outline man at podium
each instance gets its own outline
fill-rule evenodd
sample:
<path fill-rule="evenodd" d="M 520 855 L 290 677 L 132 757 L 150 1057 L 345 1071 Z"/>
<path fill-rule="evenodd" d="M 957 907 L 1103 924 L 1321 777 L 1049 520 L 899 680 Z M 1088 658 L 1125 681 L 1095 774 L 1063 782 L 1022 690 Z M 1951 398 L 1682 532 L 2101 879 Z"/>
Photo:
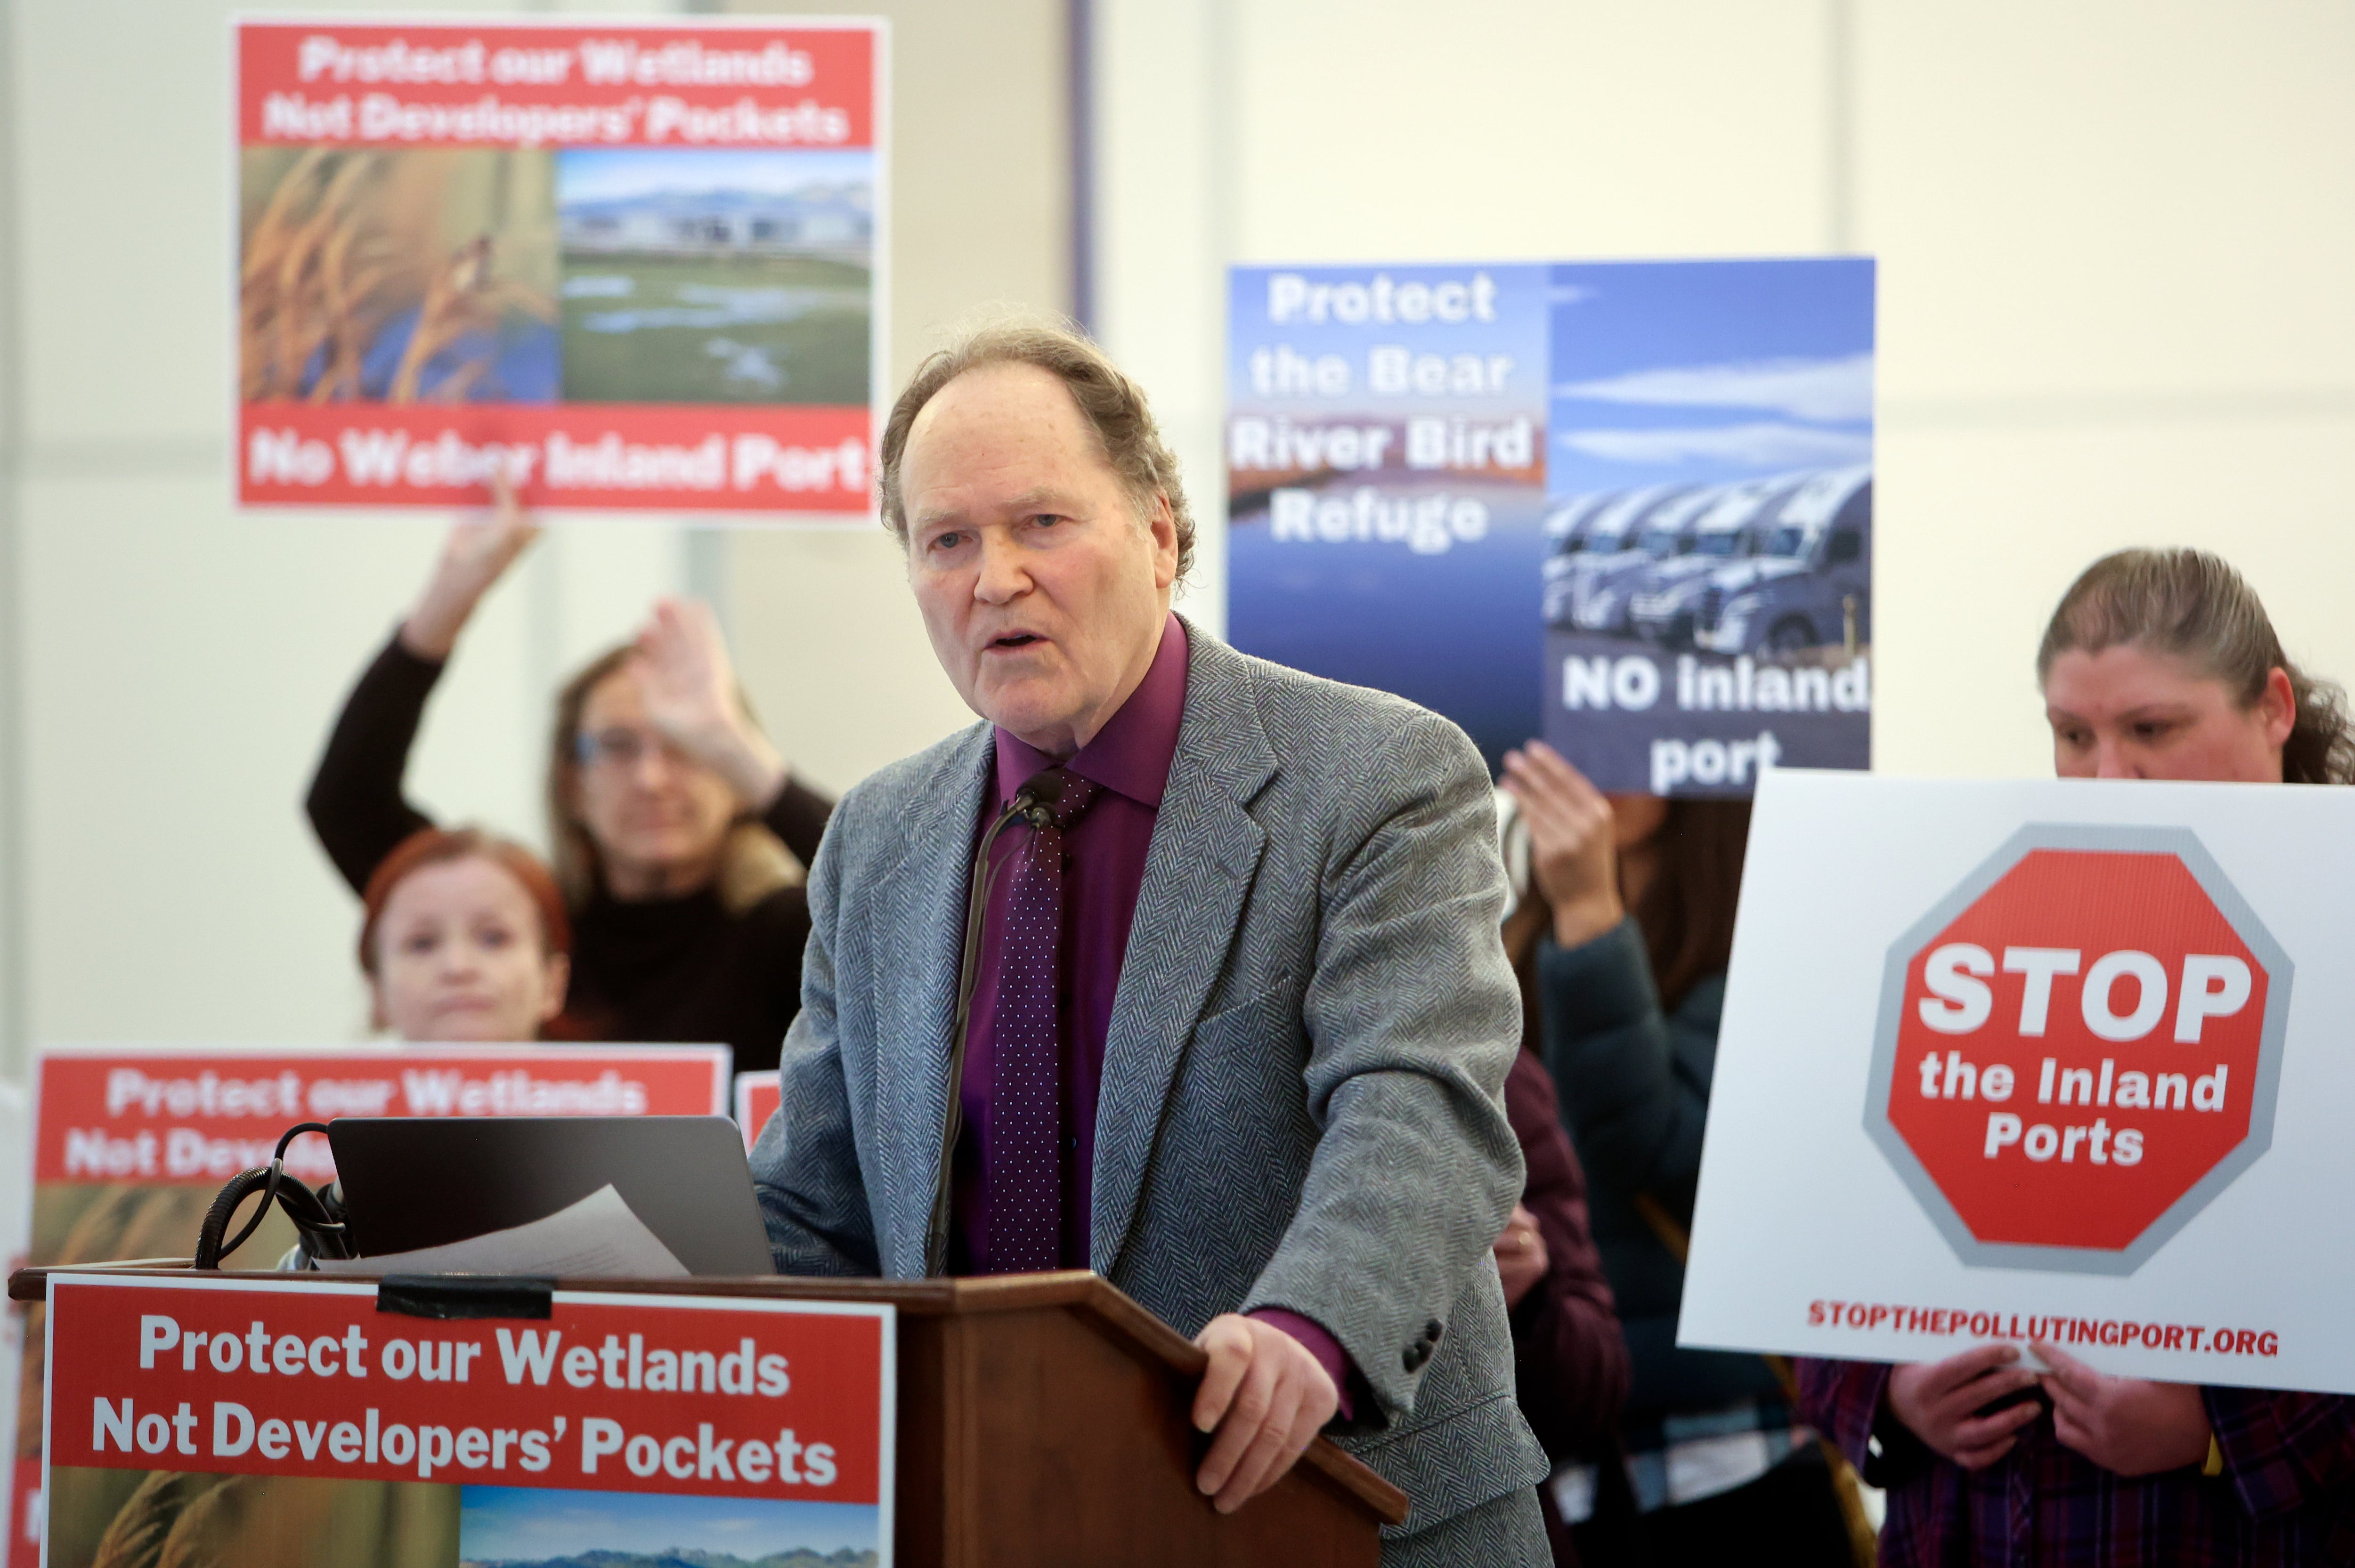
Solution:
<path fill-rule="evenodd" d="M 1412 1514 L 1384 1545 L 1385 1563 L 1510 1564 L 1549 1562 L 1533 1488 L 1547 1467 L 1515 1404 L 1511 1343 L 1491 1248 L 1522 1186 L 1521 1160 L 1499 1097 L 1519 1035 L 1518 996 L 1497 938 L 1504 892 L 1487 771 L 1458 728 L 1412 704 L 1241 656 L 1169 610 L 1194 545 L 1178 471 L 1138 389 L 1087 340 L 1051 327 L 983 330 L 927 361 L 894 406 L 880 450 L 882 506 L 943 670 L 984 722 L 879 772 L 843 799 L 812 871 L 803 1006 L 781 1057 L 781 1106 L 753 1150 L 753 1172 L 781 1271 L 897 1277 L 1091 1266 L 1203 1346 L 1211 1359 L 1192 1414 L 1212 1439 L 1196 1484 L 1227 1511 L 1274 1483 L 1323 1427 L 1409 1494 Z"/>

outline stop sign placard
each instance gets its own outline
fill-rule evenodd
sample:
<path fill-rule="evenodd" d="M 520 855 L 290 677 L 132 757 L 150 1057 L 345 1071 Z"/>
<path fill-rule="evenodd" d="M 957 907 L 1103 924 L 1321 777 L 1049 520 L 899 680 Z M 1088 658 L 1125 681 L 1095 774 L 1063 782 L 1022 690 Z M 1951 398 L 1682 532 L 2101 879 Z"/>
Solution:
<path fill-rule="evenodd" d="M 2189 831 L 2041 825 L 2025 828 L 1895 942 L 1887 956 L 1866 1125 L 1966 1264 L 2129 1274 L 2268 1147 L 2291 979 L 2288 959 Z"/>

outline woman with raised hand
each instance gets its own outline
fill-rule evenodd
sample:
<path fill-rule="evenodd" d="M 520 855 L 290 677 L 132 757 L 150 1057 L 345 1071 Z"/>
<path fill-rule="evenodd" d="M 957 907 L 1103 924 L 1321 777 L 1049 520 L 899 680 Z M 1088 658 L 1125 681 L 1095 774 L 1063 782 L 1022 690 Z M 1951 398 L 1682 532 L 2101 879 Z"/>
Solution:
<path fill-rule="evenodd" d="M 567 1020 L 579 1038 L 634 1042 L 712 1042 L 732 1045 L 740 1071 L 772 1066 L 799 1000 L 799 968 L 809 920 L 796 866 L 814 859 L 832 802 L 798 782 L 751 719 L 710 612 L 699 604 L 663 600 L 640 635 L 593 661 L 559 694 L 548 784 L 554 865 L 574 933 Z M 402 778 L 426 702 L 481 598 L 539 534 L 503 486 L 493 511 L 460 519 L 415 605 L 347 698 L 307 795 L 308 817 L 330 858 L 355 890 L 363 892 L 385 856 L 431 821 L 403 793 Z"/>
<path fill-rule="evenodd" d="M 1553 749 L 1535 742 L 1508 756 L 1504 781 L 1527 828 L 1530 879 L 1547 914 L 1523 968 L 1526 1007 L 1559 1093 L 1561 1114 L 1590 1183 L 1593 1227 L 1632 1360 L 1633 1381 L 1618 1429 L 1625 1481 L 1606 1468 L 1557 1477 L 1556 1499 L 1584 1518 L 1580 1547 L 1592 1561 L 1668 1564 L 1768 1562 L 1843 1568 L 1854 1560 L 1849 1524 L 1822 1447 L 1798 1419 L 1782 1375 L 1760 1356 L 1680 1349 L 1675 1343 L 1689 1228 L 1749 815 L 1748 802 L 1604 794 Z"/>
<path fill-rule="evenodd" d="M 1804 1412 L 1889 1494 L 1881 1562 L 1893 1564 L 2194 1565 L 2203 1568 L 2355 1562 L 2355 1402 L 2340 1396 L 2177 1384 L 2105 1375 L 2053 1345 L 2033 1344 L 2041 1372 L 2012 1344 L 1989 1343 L 1932 1364 L 1800 1361 Z M 2346 785 L 2355 779 L 2355 744 L 2339 687 L 2310 678 L 2288 659 L 2257 596 L 2230 565 L 2204 551 L 2132 549 L 2099 559 L 2066 591 L 2046 630 L 2036 659 L 2060 777 Z"/>

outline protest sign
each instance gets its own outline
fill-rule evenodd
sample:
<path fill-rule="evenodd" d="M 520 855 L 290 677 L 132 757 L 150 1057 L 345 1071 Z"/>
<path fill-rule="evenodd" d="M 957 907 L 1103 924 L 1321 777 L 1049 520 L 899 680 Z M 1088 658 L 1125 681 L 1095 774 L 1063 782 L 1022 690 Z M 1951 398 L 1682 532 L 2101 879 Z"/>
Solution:
<path fill-rule="evenodd" d="M 887 249 L 885 25 L 874 20 L 698 18 L 690 23 L 319 18 L 236 23 L 238 495 L 243 504 L 443 506 L 481 501 L 496 467 L 536 506 L 802 518 L 868 515 Z"/>
<path fill-rule="evenodd" d="M 65 1274 L 49 1280 L 47 1563 L 76 1568 L 99 1561 L 101 1541 L 139 1531 L 173 1544 L 165 1561 L 250 1562 L 260 1556 L 313 1563 L 595 1562 L 611 1568 L 672 1563 L 822 1562 L 835 1568 L 886 1568 L 890 1560 L 894 1309 L 879 1305 L 557 1290 L 544 1321 L 437 1320 L 378 1312 L 376 1285 L 305 1280 L 204 1283 Z"/>
<path fill-rule="evenodd" d="M 773 1070 L 742 1073 L 736 1075 L 734 1089 L 735 1118 L 739 1122 L 748 1150 L 757 1140 L 761 1132 L 781 1104 L 780 1075 Z"/>
<path fill-rule="evenodd" d="M 1779 770 L 1762 782 L 1749 849 L 1706 1135 L 1679 1343 L 1890 1361 L 1939 1360 L 1983 1340 L 2048 1340 L 2110 1372 L 2179 1382 L 2355 1393 L 2355 1351 L 2343 1332 L 2344 1302 L 2355 1286 L 2355 1223 L 2322 1199 L 2349 1180 L 2339 1107 L 2355 1094 L 2355 1061 L 2342 1049 L 2355 984 L 2338 959 L 2355 935 L 2355 792 L 2265 786 L 2115 781 L 1929 782 Z"/>
<path fill-rule="evenodd" d="M 269 1164 L 279 1136 L 297 1122 L 345 1116 L 725 1115 L 732 1053 L 723 1046 L 517 1044 L 472 1046 L 221 1047 L 46 1047 L 35 1065 L 31 1265 L 41 1266 L 190 1255 L 203 1215 L 222 1185 L 240 1170 Z M 30 1568 L 40 1542 L 41 1308 L 27 1322 L 16 1433 L 9 1565 Z M 314 1187 L 335 1175 L 326 1139 L 298 1139 L 287 1150 L 287 1172 Z M 240 1252 L 237 1263 L 265 1267 L 293 1243 L 292 1228 L 274 1213 Z"/>
<path fill-rule="evenodd" d="M 1495 766 L 1506 748 L 1540 734 L 1608 791 L 1746 796 L 1766 765 L 1863 768 L 1869 760 L 1873 269 L 1869 260 L 1831 260 L 1234 269 L 1230 277 L 1230 632 L 1238 647 L 1320 674 L 1396 692 L 1456 719 Z"/>
<path fill-rule="evenodd" d="M 1237 268 L 1231 272 L 1228 438 L 1230 635 L 1236 647 L 1314 673 L 1392 691 L 1457 719 L 1494 760 L 1535 729 L 1540 692 L 1538 584 L 1543 552 L 1547 270 L 1540 266 Z"/>

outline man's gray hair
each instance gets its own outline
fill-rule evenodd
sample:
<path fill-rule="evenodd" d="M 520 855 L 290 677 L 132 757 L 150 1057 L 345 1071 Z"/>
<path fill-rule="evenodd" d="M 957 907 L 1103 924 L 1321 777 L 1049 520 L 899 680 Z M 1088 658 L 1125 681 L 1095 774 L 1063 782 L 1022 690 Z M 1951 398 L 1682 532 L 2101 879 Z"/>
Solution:
<path fill-rule="evenodd" d="M 921 410 L 946 384 L 970 371 L 998 364 L 1031 365 L 1061 380 L 1098 440 L 1100 449 L 1144 519 L 1156 496 L 1166 497 L 1174 521 L 1178 547 L 1177 577 L 1183 580 L 1194 560 L 1195 526 L 1182 490 L 1177 461 L 1158 431 L 1142 388 L 1115 366 L 1094 342 L 1069 325 L 1019 323 L 989 325 L 968 333 L 924 360 L 894 404 L 881 439 L 879 471 L 880 507 L 884 523 L 905 547 L 908 526 L 900 484 L 901 463 L 911 426 Z"/>

